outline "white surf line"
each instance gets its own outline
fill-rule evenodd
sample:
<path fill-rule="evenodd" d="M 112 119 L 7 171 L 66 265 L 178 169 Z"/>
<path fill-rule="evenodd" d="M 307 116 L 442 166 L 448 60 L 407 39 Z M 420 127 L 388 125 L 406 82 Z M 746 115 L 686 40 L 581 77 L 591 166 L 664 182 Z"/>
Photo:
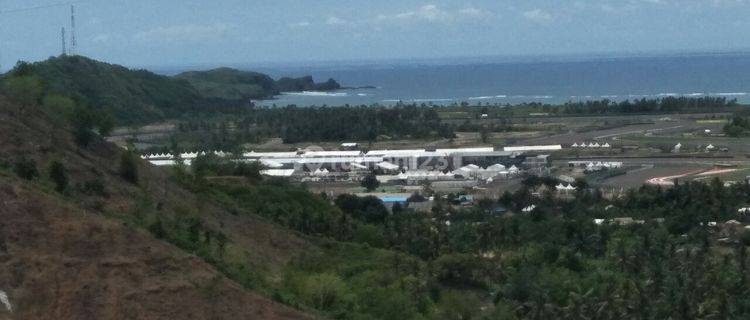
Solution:
<path fill-rule="evenodd" d="M 9 299 L 7 295 L 4 291 L 0 290 L 0 302 L 5 306 L 8 311 L 12 313 L 13 311 L 13 309 Z"/>
<path fill-rule="evenodd" d="M 680 126 L 676 126 L 665 128 L 650 129 L 644 130 L 638 130 L 620 133 L 605 135 L 592 138 L 595 140 L 624 135 L 640 133 L 644 133 L 661 131 L 680 128 L 684 126 L 682 125 L 678 125 Z"/>

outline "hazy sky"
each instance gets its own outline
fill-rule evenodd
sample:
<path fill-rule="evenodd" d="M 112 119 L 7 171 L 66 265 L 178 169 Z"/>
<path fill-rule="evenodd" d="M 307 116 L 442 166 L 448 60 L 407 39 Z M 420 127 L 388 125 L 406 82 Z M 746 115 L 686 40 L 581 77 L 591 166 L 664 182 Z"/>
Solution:
<path fill-rule="evenodd" d="M 271 61 L 346 60 L 501 55 L 546 55 L 599 52 L 738 50 L 750 48 L 750 0 L 484 0 L 462 1 L 382 0 L 265 0 L 90 0 L 77 2 L 79 53 L 99 59 L 134 66 L 240 63 L 258 63 Z M 39 60 L 61 52 L 60 27 L 69 27 L 69 8 L 65 6 L 44 7 L 65 2 L 54 0 L 0 0 L 0 56 L 4 68 L 18 60 Z"/>

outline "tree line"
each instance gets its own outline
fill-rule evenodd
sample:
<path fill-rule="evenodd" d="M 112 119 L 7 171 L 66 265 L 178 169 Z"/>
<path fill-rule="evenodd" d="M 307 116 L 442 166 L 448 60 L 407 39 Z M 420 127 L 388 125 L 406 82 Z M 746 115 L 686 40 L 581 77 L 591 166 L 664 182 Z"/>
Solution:
<path fill-rule="evenodd" d="M 750 316 L 747 247 L 750 237 L 740 230 L 722 244 L 717 239 L 723 231 L 711 230 L 707 222 L 743 218 L 736 209 L 750 203 L 750 186 L 747 182 L 726 186 L 720 181 L 678 183 L 674 188 L 644 186 L 610 197 L 580 181 L 576 183 L 575 197 L 559 198 L 547 186 L 557 182 L 552 179 L 531 177 L 525 180 L 520 189 L 495 199 L 484 199 L 474 207 L 457 207 L 437 194 L 431 212 L 417 212 L 407 206 L 395 205 L 389 211 L 377 198 L 342 195 L 330 200 L 326 195 L 313 195 L 302 186 L 275 179 L 257 181 L 244 185 L 205 179 L 205 193 L 230 206 L 239 214 L 254 213 L 303 233 L 326 239 L 325 250 L 306 253 L 288 266 L 284 284 L 275 288 L 278 300 L 291 305 L 311 307 L 333 317 L 348 318 L 365 315 L 378 318 L 398 315 L 402 318 L 573 319 L 586 318 L 609 319 L 638 318 L 647 319 L 744 318 Z M 628 216 L 645 222 L 626 225 L 594 224 L 594 219 L 608 219 Z M 504 206 L 513 214 L 498 214 L 492 208 Z M 537 207 L 525 214 L 520 209 L 532 204 Z M 423 197 L 414 196 L 410 201 L 423 201 Z"/>

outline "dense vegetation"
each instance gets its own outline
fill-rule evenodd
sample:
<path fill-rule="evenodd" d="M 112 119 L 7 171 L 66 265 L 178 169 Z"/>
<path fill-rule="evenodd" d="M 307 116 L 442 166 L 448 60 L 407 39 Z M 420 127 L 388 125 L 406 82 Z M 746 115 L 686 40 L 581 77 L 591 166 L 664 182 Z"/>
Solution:
<path fill-rule="evenodd" d="M 99 136 L 107 136 L 114 127 L 115 119 L 110 108 L 103 108 L 90 104 L 88 100 L 75 92 L 62 93 L 58 91 L 41 77 L 36 66 L 21 62 L 2 78 L 2 92 L 18 106 L 17 115 L 23 117 L 29 113 L 34 113 L 31 109 L 39 107 L 56 126 L 70 126 L 78 146 L 88 146 Z"/>
<path fill-rule="evenodd" d="M 724 126 L 723 130 L 728 136 L 735 137 L 742 137 L 750 135 L 750 120 L 744 113 L 740 113 L 735 115 L 728 124 Z"/>
<path fill-rule="evenodd" d="M 564 114 L 620 114 L 643 113 L 665 113 L 688 112 L 712 112 L 721 111 L 726 108 L 730 107 L 737 106 L 737 101 L 719 97 L 702 97 L 698 98 L 686 97 L 668 97 L 660 99 L 642 99 L 631 101 L 628 100 L 619 102 L 607 100 L 580 102 L 569 102 L 564 104 L 557 109 Z"/>
<path fill-rule="evenodd" d="M 684 112 L 723 112 L 737 107 L 736 102 L 720 98 L 684 98 L 668 97 L 663 99 L 614 102 L 608 100 L 570 103 L 556 106 L 551 105 L 529 104 L 509 107 L 491 106 L 437 106 L 410 104 L 399 104 L 392 107 L 372 106 L 310 107 L 250 107 L 221 114 L 208 114 L 184 117 L 172 139 L 185 148 L 235 149 L 245 143 L 255 143 L 268 138 L 281 137 L 285 143 L 332 141 L 351 141 L 370 142 L 384 140 L 413 139 L 453 139 L 456 132 L 478 132 L 482 141 L 487 143 L 492 132 L 521 131 L 525 128 L 517 123 L 535 113 L 564 116 L 600 114 L 648 114 Z"/>
<path fill-rule="evenodd" d="M 120 124 L 140 123 L 175 117 L 196 106 L 200 99 L 196 90 L 185 81 L 159 75 L 143 70 L 131 70 L 121 66 L 103 63 L 79 56 L 62 56 L 51 58 L 45 61 L 31 64 L 20 64 L 12 73 L 17 73 L 21 67 L 26 73 L 40 79 L 43 90 L 49 95 L 60 95 L 73 99 L 76 103 L 109 111 L 114 115 Z"/>
<path fill-rule="evenodd" d="M 437 107 L 424 108 L 410 105 L 392 108 L 350 107 L 334 107 L 302 108 L 293 106 L 281 108 L 256 108 L 248 109 L 234 119 L 220 122 L 198 119 L 192 119 L 181 122 L 176 138 L 197 140 L 215 148 L 231 148 L 239 144 L 267 137 L 281 137 L 287 144 L 306 141 L 374 141 L 380 138 L 392 139 L 411 138 L 415 139 L 432 138 L 454 138 L 455 134 L 450 126 L 440 119 Z"/>
<path fill-rule="evenodd" d="M 579 183 L 575 198 L 557 198 L 550 191 L 534 197 L 535 188 L 555 182 L 548 179 L 527 179 L 520 190 L 469 208 L 456 207 L 440 199 L 430 212 L 415 212 L 407 207 L 395 206 L 391 214 L 378 199 L 343 195 L 333 200 L 311 194 L 301 187 L 279 180 L 201 178 L 180 170 L 186 185 L 240 214 L 259 214 L 285 226 L 320 239 L 322 246 L 300 257 L 286 268 L 282 283 L 253 282 L 273 293 L 277 300 L 303 308 L 312 308 L 336 318 L 371 317 L 389 319 L 439 318 L 538 319 L 582 318 L 612 319 L 637 318 L 649 319 L 742 318 L 749 317 L 747 253 L 750 238 L 741 228 L 720 230 L 707 226 L 708 222 L 742 218 L 736 210 L 750 202 L 750 185 L 743 183 L 726 187 L 720 181 L 683 183 L 669 189 L 647 186 L 631 190 L 613 199 L 604 198 L 600 191 Z M 608 219 L 627 216 L 644 222 L 626 225 L 593 223 L 594 218 Z M 496 215 L 493 207 L 503 206 L 516 212 L 532 203 L 537 206 L 533 213 Z M 230 174 L 225 164 L 207 166 Z M 716 240 L 721 237 L 730 239 L 721 244 Z"/>

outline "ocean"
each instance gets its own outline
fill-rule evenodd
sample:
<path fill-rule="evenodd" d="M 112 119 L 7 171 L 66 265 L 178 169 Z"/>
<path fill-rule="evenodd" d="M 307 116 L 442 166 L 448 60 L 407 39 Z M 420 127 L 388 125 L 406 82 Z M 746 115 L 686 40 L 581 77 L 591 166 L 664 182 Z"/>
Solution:
<path fill-rule="evenodd" d="M 390 105 L 400 101 L 446 105 L 463 102 L 487 104 L 516 104 L 525 102 L 560 103 L 572 101 L 599 100 L 603 99 L 616 100 L 655 98 L 670 96 L 720 96 L 750 104 L 750 53 L 709 53 L 614 57 L 575 57 L 507 59 L 484 59 L 440 61 L 405 61 L 386 63 L 331 63 L 313 66 L 265 66 L 246 69 L 269 73 L 272 77 L 312 75 L 319 82 L 332 77 L 346 87 L 371 86 L 375 88 L 346 90 L 324 93 L 318 92 L 286 93 L 274 100 L 258 101 L 260 105 L 336 106 L 347 105 Z"/>

